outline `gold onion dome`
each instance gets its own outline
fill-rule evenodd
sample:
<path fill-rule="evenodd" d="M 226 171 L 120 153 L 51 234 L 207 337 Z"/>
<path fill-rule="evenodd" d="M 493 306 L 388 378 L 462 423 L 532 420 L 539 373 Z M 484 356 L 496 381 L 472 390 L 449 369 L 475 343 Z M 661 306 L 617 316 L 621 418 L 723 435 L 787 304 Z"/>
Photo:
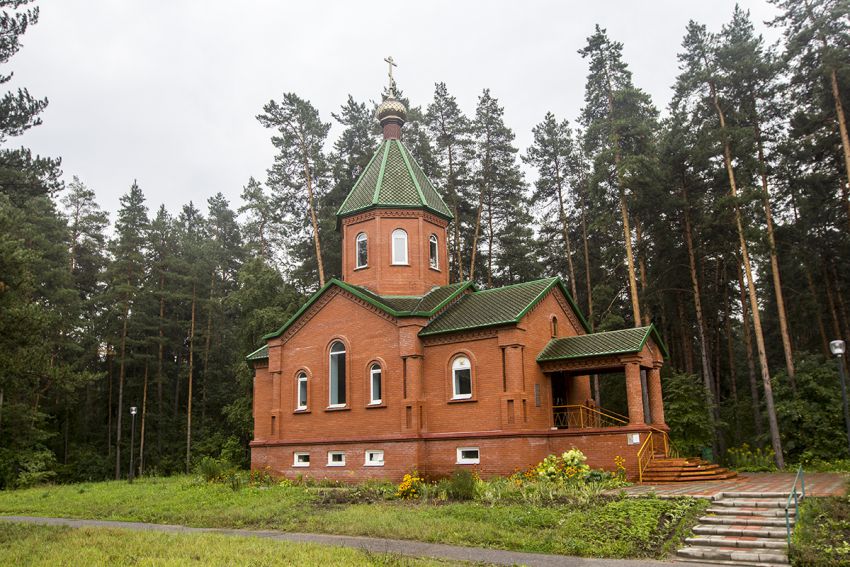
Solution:
<path fill-rule="evenodd" d="M 402 123 L 406 121 L 406 109 L 403 103 L 396 99 L 391 93 L 378 107 L 376 113 L 377 119 L 383 124 L 386 120 L 393 119 L 401 121 Z"/>

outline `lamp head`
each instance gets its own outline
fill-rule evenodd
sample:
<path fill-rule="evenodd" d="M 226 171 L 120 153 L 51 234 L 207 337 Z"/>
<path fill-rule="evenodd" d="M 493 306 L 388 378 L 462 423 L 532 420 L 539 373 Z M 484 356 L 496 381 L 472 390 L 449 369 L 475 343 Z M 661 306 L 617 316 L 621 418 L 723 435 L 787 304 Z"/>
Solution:
<path fill-rule="evenodd" d="M 136 406 L 132 406 L 130 409 L 130 414 L 132 415 L 136 415 L 137 411 L 137 407 Z"/>
<path fill-rule="evenodd" d="M 842 356 L 845 352 L 846 346 L 845 341 L 841 340 L 832 340 L 829 345 L 831 353 L 836 356 Z"/>

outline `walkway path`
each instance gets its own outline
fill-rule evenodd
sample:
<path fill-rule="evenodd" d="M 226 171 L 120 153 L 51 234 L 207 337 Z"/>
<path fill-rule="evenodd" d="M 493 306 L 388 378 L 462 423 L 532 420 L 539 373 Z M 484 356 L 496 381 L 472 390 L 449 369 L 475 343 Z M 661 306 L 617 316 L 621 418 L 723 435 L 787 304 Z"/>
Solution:
<path fill-rule="evenodd" d="M 741 473 L 738 477 L 726 480 L 654 484 L 637 484 L 624 489 L 628 495 L 646 495 L 652 492 L 661 497 L 682 496 L 689 496 L 710 498 L 725 492 L 742 492 L 765 493 L 789 492 L 795 477 L 795 472 L 787 473 Z M 805 473 L 806 496 L 840 496 L 846 494 L 848 475 L 841 473 Z"/>
<path fill-rule="evenodd" d="M 467 547 L 403 540 L 349 536 L 284 532 L 264 530 L 205 528 L 135 522 L 54 518 L 25 516 L 0 516 L 0 521 L 18 522 L 75 527 L 115 528 L 142 531 L 154 531 L 176 533 L 212 533 L 232 536 L 257 537 L 296 542 L 305 542 L 362 549 L 375 553 L 390 553 L 416 557 L 429 557 L 448 560 L 499 565 L 521 565 L 547 567 L 675 567 L 674 563 L 651 560 L 627 560 L 586 558 L 506 551 L 493 549 Z"/>

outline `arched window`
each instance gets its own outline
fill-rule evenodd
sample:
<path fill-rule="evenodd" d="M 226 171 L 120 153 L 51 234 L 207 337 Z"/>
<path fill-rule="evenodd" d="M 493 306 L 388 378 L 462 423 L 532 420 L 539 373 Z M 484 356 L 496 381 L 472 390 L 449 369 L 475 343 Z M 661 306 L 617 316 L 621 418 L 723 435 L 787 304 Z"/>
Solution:
<path fill-rule="evenodd" d="M 376 363 L 370 367 L 370 404 L 382 404 L 382 367 Z"/>
<path fill-rule="evenodd" d="M 330 351 L 330 366 L 329 370 L 330 388 L 329 405 L 332 407 L 346 406 L 346 353 L 344 343 L 337 341 L 332 344 Z"/>
<path fill-rule="evenodd" d="M 551 337 L 555 338 L 556 337 L 558 336 L 558 321 L 557 317 L 553 316 L 551 319 Z"/>
<path fill-rule="evenodd" d="M 356 237 L 356 268 L 362 268 L 368 266 L 368 250 L 367 235 L 364 233 L 359 233 Z"/>
<path fill-rule="evenodd" d="M 469 359 L 465 356 L 459 356 L 453 360 L 452 366 L 453 399 L 462 399 L 471 398 L 472 394 L 471 369 L 471 365 Z"/>
<path fill-rule="evenodd" d="M 435 269 L 439 269 L 438 256 L 438 238 L 435 234 L 431 234 L 429 238 L 429 264 L 431 268 Z"/>
<path fill-rule="evenodd" d="M 308 379 L 306 373 L 302 372 L 298 374 L 296 381 L 296 410 L 306 410 L 308 405 L 308 385 L 307 381 Z"/>
<path fill-rule="evenodd" d="M 408 264 L 407 233 L 401 229 L 397 229 L 392 232 L 392 264 Z"/>

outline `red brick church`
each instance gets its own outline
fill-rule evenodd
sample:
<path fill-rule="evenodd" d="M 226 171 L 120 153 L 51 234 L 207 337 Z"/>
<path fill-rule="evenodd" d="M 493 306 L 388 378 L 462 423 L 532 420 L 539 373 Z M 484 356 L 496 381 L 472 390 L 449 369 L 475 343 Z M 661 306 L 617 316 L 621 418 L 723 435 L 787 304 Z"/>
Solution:
<path fill-rule="evenodd" d="M 667 455 L 667 440 L 660 373 L 666 350 L 654 326 L 593 334 L 560 278 L 550 278 L 492 289 L 479 289 L 470 282 L 449 283 L 446 237 L 451 212 L 400 138 L 407 109 L 391 95 L 378 108 L 377 117 L 383 128 L 383 141 L 336 215 L 342 236 L 343 277 L 329 281 L 280 329 L 264 337 L 266 344 L 247 357 L 254 370 L 254 439 L 251 444 L 253 469 L 269 468 L 277 475 L 347 480 L 398 479 L 411 470 L 437 477 L 468 466 L 484 476 L 505 475 L 535 464 L 548 455 L 576 447 L 585 452 L 592 467 L 614 470 L 616 455 L 624 458 L 629 476 L 637 476 L 654 457 Z M 625 379 L 629 416 L 608 412 L 592 404 L 590 374 L 610 374 L 599 379 Z"/>

